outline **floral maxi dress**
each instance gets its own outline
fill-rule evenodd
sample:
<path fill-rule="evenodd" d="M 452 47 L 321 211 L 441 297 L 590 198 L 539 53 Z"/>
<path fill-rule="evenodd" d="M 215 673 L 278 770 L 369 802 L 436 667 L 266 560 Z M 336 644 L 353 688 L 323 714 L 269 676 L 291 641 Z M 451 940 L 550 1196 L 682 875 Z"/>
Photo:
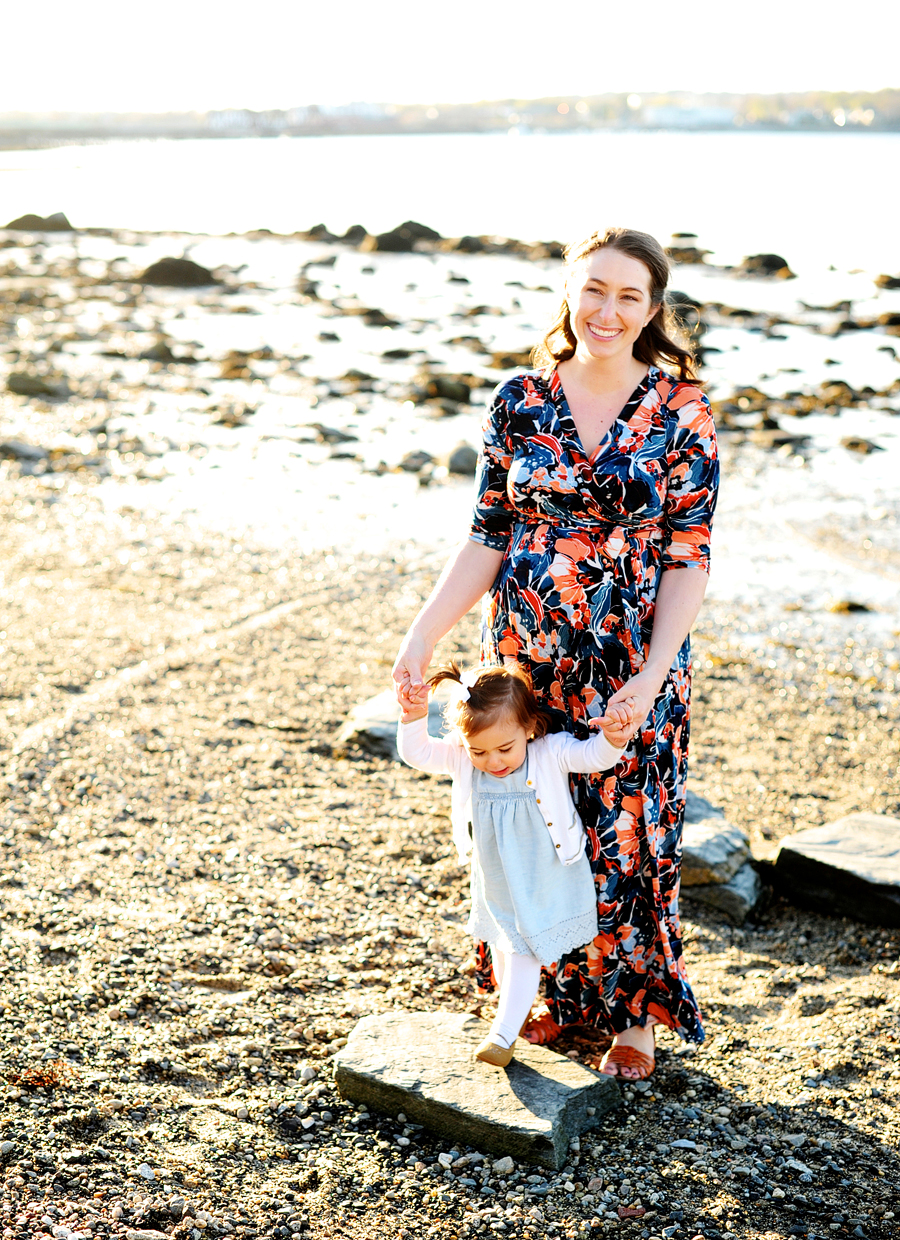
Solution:
<path fill-rule="evenodd" d="M 696 566 L 708 572 L 710 531 L 718 480 L 715 431 L 708 403 L 700 389 L 652 367 L 592 456 L 582 447 L 557 371 L 521 374 L 497 388 L 487 417 L 470 538 L 504 553 L 501 567 L 483 608 L 482 661 L 489 664 L 513 659 L 528 666 L 537 696 L 557 729 L 587 739 L 611 695 L 642 668 L 650 642 L 657 589 L 664 571 Z M 704 1040 L 700 1013 L 684 971 L 678 903 L 690 712 L 690 644 L 686 639 L 643 726 L 612 772 L 571 776 L 574 800 L 585 828 L 598 902 L 599 934 L 591 943 L 560 958 L 545 974 L 547 1002 L 559 1024 L 588 1023 L 613 1034 L 653 1017 L 692 1042 Z M 479 984 L 492 988 L 489 949 L 482 943 L 478 948 Z"/>

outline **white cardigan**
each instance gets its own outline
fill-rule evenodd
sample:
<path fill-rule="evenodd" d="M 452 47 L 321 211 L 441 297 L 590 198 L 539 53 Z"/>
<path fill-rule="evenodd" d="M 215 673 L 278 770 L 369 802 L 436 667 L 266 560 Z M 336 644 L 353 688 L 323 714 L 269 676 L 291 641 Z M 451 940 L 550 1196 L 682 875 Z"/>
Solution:
<path fill-rule="evenodd" d="M 609 769 L 617 762 L 623 751 L 612 746 L 601 731 L 586 741 L 580 741 L 567 733 L 556 733 L 528 743 L 529 785 L 534 787 L 536 798 L 561 862 L 568 866 L 578 861 L 584 852 L 586 839 L 583 827 L 574 805 L 567 776 L 569 772 L 592 773 Z M 427 732 L 427 718 L 398 726 L 398 749 L 401 759 L 417 770 L 452 775 L 451 808 L 452 835 L 461 861 L 467 861 L 472 849 L 471 840 L 473 765 L 457 733 L 444 738 L 432 738 Z"/>

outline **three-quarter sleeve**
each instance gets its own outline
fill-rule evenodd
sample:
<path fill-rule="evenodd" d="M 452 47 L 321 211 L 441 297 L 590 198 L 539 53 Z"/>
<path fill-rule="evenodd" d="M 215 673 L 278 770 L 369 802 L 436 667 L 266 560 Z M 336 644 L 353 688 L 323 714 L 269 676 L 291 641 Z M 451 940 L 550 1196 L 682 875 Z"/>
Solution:
<path fill-rule="evenodd" d="M 662 560 L 662 569 L 695 567 L 709 573 L 711 528 L 717 495 L 719 468 L 715 428 L 708 400 L 698 388 L 687 384 L 676 387 L 668 402 L 668 409 L 678 417 L 666 457 L 667 485 L 663 522 L 665 537 Z"/>
<path fill-rule="evenodd" d="M 475 500 L 469 539 L 504 553 L 508 548 L 514 521 L 514 510 L 507 492 L 507 479 L 512 459 L 512 452 L 509 434 L 509 409 L 500 387 L 495 392 L 488 410 L 483 429 L 483 443 L 476 472 Z"/>

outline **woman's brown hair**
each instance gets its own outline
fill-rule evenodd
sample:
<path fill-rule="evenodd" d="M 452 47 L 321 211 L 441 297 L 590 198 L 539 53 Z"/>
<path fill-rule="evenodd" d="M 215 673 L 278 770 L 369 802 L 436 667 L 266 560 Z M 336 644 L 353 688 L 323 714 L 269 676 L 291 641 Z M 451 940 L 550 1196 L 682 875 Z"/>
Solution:
<path fill-rule="evenodd" d="M 530 677 L 526 669 L 517 663 L 480 668 L 474 683 L 468 686 L 468 699 L 450 702 L 445 712 L 448 722 L 467 737 L 488 728 L 501 716 L 508 717 L 523 727 L 536 739 L 545 736 L 549 730 L 549 721 L 534 693 Z M 452 660 L 442 666 L 427 682 L 433 689 L 446 680 L 461 683 L 461 671 L 456 662 Z"/>
<path fill-rule="evenodd" d="M 674 338 L 677 329 L 665 300 L 665 293 L 670 273 L 668 260 L 662 246 L 650 235 L 636 230 L 613 227 L 603 232 L 596 232 L 579 243 L 568 246 L 563 253 L 566 268 L 570 269 L 594 252 L 604 248 L 616 249 L 643 263 L 650 275 L 650 305 L 658 308 L 633 345 L 633 357 L 649 365 L 658 365 L 662 362 L 674 363 L 680 381 L 696 381 L 695 360 L 691 350 L 684 347 Z M 534 365 L 542 369 L 572 357 L 576 351 L 577 341 L 571 326 L 568 302 L 564 299 L 553 325 L 539 345 L 534 348 L 532 355 Z"/>

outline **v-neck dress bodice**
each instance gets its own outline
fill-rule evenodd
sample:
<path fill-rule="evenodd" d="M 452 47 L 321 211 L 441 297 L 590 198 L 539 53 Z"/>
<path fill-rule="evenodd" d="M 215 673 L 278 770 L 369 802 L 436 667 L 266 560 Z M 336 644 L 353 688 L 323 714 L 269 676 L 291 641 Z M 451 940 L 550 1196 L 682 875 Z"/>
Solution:
<path fill-rule="evenodd" d="M 710 532 L 718 479 L 715 431 L 707 399 L 699 389 L 652 366 L 590 457 L 580 441 L 557 370 L 519 374 L 496 389 L 486 418 L 470 538 L 504 554 L 483 611 L 482 662 L 514 660 L 525 664 L 554 728 L 587 738 L 611 695 L 643 667 L 652 634 L 656 595 L 663 572 L 691 567 L 708 571 Z M 562 1024 L 585 1021 L 614 1032 L 654 1016 L 693 1041 L 703 1040 L 699 1011 L 684 974 L 678 911 L 681 842 L 690 714 L 690 645 L 686 639 L 644 725 L 612 775 L 572 776 L 573 797 L 585 826 L 598 900 L 599 933 L 590 945 L 563 958 L 547 978 L 547 1000 L 556 1019 Z M 490 956 L 481 949 L 479 978 L 490 986 Z"/>

